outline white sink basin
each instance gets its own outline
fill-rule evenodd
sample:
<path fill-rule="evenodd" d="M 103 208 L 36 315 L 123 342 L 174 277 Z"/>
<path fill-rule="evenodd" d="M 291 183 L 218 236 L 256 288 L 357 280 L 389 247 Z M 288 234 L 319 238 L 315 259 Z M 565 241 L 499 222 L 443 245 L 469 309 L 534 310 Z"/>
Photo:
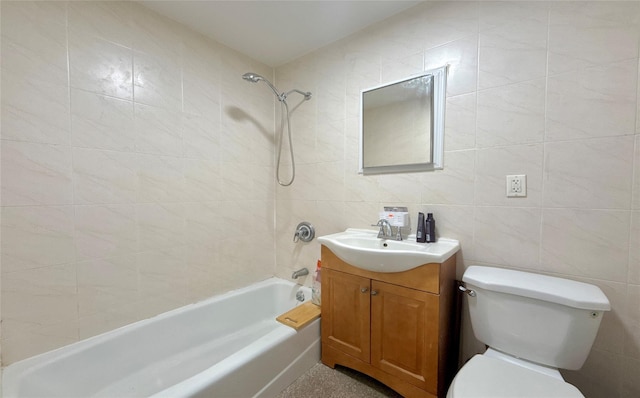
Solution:
<path fill-rule="evenodd" d="M 443 263 L 459 250 L 459 241 L 451 239 L 440 238 L 434 243 L 416 243 L 414 235 L 409 236 L 407 240 L 399 241 L 391 239 L 383 239 L 377 238 L 378 230 L 348 229 L 344 232 L 318 237 L 318 241 L 330 249 L 337 257 L 353 266 L 370 271 L 391 273 L 406 271 L 428 263 Z"/>

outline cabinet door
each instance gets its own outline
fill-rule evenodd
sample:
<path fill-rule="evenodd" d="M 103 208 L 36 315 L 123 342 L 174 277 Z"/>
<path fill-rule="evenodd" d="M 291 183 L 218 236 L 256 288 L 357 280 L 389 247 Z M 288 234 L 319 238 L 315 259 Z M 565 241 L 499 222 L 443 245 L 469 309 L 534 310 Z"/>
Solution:
<path fill-rule="evenodd" d="M 322 276 L 322 343 L 366 362 L 370 362 L 370 279 L 328 269 L 322 269 Z"/>
<path fill-rule="evenodd" d="M 433 294 L 373 280 L 372 285 L 371 308 L 371 364 L 384 371 L 432 393 L 437 395 L 438 367 L 438 296 Z"/>

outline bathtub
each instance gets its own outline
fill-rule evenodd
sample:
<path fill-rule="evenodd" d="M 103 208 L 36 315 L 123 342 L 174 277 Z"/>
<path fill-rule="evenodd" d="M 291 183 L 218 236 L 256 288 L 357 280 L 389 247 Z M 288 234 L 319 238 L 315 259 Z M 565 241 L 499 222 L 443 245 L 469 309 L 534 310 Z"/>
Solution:
<path fill-rule="evenodd" d="M 316 320 L 298 332 L 277 322 L 274 317 L 292 308 L 298 303 L 295 298 L 297 290 L 303 290 L 306 300 L 310 300 L 310 289 L 273 277 L 262 282 L 171 311 L 10 365 L 3 372 L 3 398 L 20 397 L 155 397 L 266 397 L 275 395 L 320 360 L 320 320 Z"/>

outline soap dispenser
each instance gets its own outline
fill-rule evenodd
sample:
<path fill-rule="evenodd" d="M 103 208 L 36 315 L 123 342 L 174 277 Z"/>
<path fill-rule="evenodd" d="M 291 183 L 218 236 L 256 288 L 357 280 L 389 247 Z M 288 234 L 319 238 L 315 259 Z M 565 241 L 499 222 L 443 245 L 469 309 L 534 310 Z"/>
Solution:
<path fill-rule="evenodd" d="M 418 216 L 416 235 L 416 242 L 422 243 L 426 242 L 425 225 L 425 220 L 424 213 L 420 212 L 419 211 Z"/>
<path fill-rule="evenodd" d="M 435 229 L 435 220 L 432 213 L 428 213 L 427 216 L 425 223 L 425 232 L 426 242 L 427 242 L 431 243 L 436 242 Z"/>

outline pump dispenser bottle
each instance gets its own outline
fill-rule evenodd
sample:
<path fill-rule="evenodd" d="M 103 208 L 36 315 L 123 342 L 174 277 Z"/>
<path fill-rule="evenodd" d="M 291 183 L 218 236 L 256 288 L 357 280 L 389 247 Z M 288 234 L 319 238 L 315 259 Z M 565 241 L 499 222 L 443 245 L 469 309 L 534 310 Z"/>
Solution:
<path fill-rule="evenodd" d="M 426 242 L 430 242 L 431 243 L 436 242 L 435 229 L 435 220 L 432 213 L 428 213 L 427 216 L 425 223 L 425 232 Z"/>
<path fill-rule="evenodd" d="M 420 212 L 418 214 L 417 226 L 416 235 L 416 242 L 418 242 L 422 243 L 426 242 L 425 225 L 425 220 L 424 213 Z"/>

